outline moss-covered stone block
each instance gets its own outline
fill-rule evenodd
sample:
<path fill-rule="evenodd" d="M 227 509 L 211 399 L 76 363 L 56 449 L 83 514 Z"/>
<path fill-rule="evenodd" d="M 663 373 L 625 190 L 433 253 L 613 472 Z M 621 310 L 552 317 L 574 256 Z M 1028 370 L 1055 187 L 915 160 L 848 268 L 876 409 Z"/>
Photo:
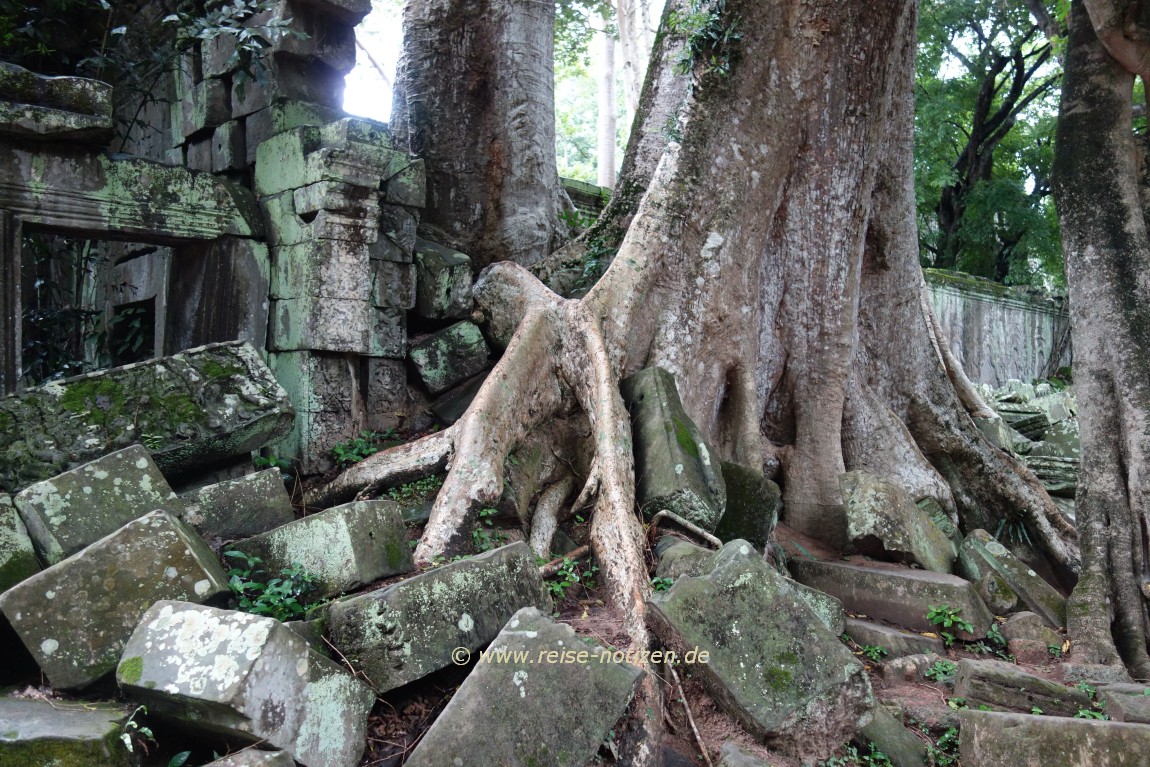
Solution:
<path fill-rule="evenodd" d="M 24 581 L 0 595 L 0 609 L 55 688 L 80 688 L 97 681 L 115 669 L 120 653 L 144 612 L 157 600 L 170 599 L 204 602 L 230 592 L 226 577 L 215 556 L 189 526 L 164 511 L 156 511 L 130 523 L 73 556 Z"/>
<path fill-rule="evenodd" d="M 584 643 L 571 627 L 551 620 L 532 606 L 517 611 L 485 651 L 486 660 L 481 659 L 405 763 L 410 767 L 439 767 L 455 764 L 492 765 L 546 765 L 550 767 L 580 767 L 591 762 L 616 721 L 622 716 L 644 671 L 627 661 L 612 660 L 612 653 L 597 642 Z M 555 692 L 562 690 L 562 705 L 554 705 Z"/>
<path fill-rule="evenodd" d="M 945 648 L 941 638 L 925 636 L 893 627 L 855 618 L 847 618 L 844 630 L 857 645 L 881 647 L 887 651 L 887 657 L 894 658 L 920 654 L 936 654 L 941 656 L 945 654 Z"/>
<path fill-rule="evenodd" d="M 1030 713 L 1035 706 L 1050 716 L 1073 717 L 1079 710 L 1092 708 L 1092 698 L 1087 693 L 1029 673 L 1014 664 L 1001 661 L 964 659 L 959 661 L 954 686 L 954 695 L 963 698 L 971 708 L 988 707 L 993 710 L 1002 710 Z"/>
<path fill-rule="evenodd" d="M 182 518 L 202 535 L 227 539 L 244 538 L 260 534 L 296 520 L 291 502 L 278 469 L 270 469 L 254 474 L 206 486 L 198 490 L 193 497 L 194 504 L 187 506 Z"/>
<path fill-rule="evenodd" d="M 366 245 L 330 240 L 314 240 L 290 246 L 282 245 L 274 250 L 271 277 L 271 296 L 276 300 L 313 298 L 347 300 L 367 302 L 372 298 L 370 262 Z"/>
<path fill-rule="evenodd" d="M 552 609 L 531 550 L 525 542 L 517 542 L 424 573 L 380 590 L 334 602 L 328 609 L 330 639 L 343 655 L 368 678 L 378 693 L 393 689 L 455 664 L 453 651 L 461 647 L 474 653 L 493 639 L 520 608 L 534 606 L 548 612 Z"/>
<path fill-rule="evenodd" d="M 490 350 L 478 326 L 470 322 L 465 321 L 456 323 L 413 343 L 409 351 L 409 357 L 421 382 L 433 394 L 443 393 L 455 385 L 483 371 L 489 363 Z"/>
<path fill-rule="evenodd" d="M 724 542 L 736 539 L 746 540 L 761 550 L 767 545 L 777 524 L 781 500 L 781 491 L 777 484 L 765 477 L 762 471 L 725 461 L 719 461 L 726 491 L 726 508 L 714 532 Z"/>
<path fill-rule="evenodd" d="M 58 77 L 44 76 L 9 62 L 0 62 L 0 99 L 9 102 L 47 107 L 80 114 L 105 116 L 110 119 L 112 115 L 112 86 L 98 80 L 75 77 Z"/>
<path fill-rule="evenodd" d="M 27 529 L 8 495 L 0 493 L 0 593 L 40 571 L 40 564 L 37 558 L 33 544 L 28 534 Z"/>
<path fill-rule="evenodd" d="M 233 544 L 231 548 L 262 559 L 264 568 L 273 573 L 297 563 L 318 578 L 316 596 L 326 597 L 349 591 L 378 579 L 412 571 L 414 567 L 400 508 L 392 501 L 375 500 L 354 502 L 316 513 L 264 533 Z"/>
<path fill-rule="evenodd" d="M 0 764 L 10 767 L 131 767 L 140 764 L 139 753 L 130 753 L 119 738 L 133 708 L 107 703 L 9 698 L 0 698 Z"/>
<path fill-rule="evenodd" d="M 264 751 L 254 748 L 248 748 L 229 755 L 208 763 L 205 767 L 295 767 L 296 763 L 286 751 Z"/>
<path fill-rule="evenodd" d="M 0 399 L 0 433 L 11 435 L 11 441 L 0 447 L 0 491 L 12 492 L 146 439 L 153 459 L 165 474 L 181 474 L 202 466 L 247 453 L 288 432 L 295 416 L 289 400 L 255 349 L 243 341 L 203 346 L 174 355 L 54 382 Z"/>
<path fill-rule="evenodd" d="M 974 530 L 967 537 L 960 550 L 959 565 L 962 574 L 976 584 L 991 583 L 997 578 L 1002 580 L 1009 591 L 1015 594 L 1023 607 L 1040 616 L 1052 627 L 1060 628 L 1066 625 L 1066 599 L 1040 576 L 984 530 Z"/>
<path fill-rule="evenodd" d="M 715 556 L 713 569 L 704 577 L 680 577 L 668 591 L 654 594 L 648 601 L 648 619 L 655 635 L 682 655 L 695 648 L 708 652 L 708 660 L 690 668 L 703 681 L 716 703 L 759 739 L 783 751 L 805 758 L 829 754 L 870 719 L 869 712 L 875 701 L 864 667 L 789 588 L 784 578 L 766 565 L 746 541 L 731 541 Z"/>
<path fill-rule="evenodd" d="M 387 180 L 384 190 L 383 199 L 387 202 L 411 207 L 422 208 L 427 204 L 427 192 L 425 166 L 423 160 L 416 160 Z"/>
<path fill-rule="evenodd" d="M 47 480 L 31 485 L 15 497 L 15 503 L 42 561 L 49 565 L 54 564 L 149 512 L 162 508 L 178 516 L 182 510 L 182 505 L 143 446 L 134 445 Z"/>
<path fill-rule="evenodd" d="M 718 457 L 683 408 L 673 375 L 662 368 L 650 367 L 621 381 L 620 390 L 631 414 L 636 468 L 636 495 L 643 513 L 649 519 L 659 511 L 668 510 L 708 531 L 714 530 L 725 510 L 726 490 Z"/>
<path fill-rule="evenodd" d="M 917 735 L 905 727 L 884 705 L 875 706 L 871 722 L 861 730 L 862 737 L 869 741 L 888 758 L 893 767 L 929 767 L 932 761 L 928 760 L 926 743 Z"/>
<path fill-rule="evenodd" d="M 928 570 L 941 573 L 950 573 L 957 553 L 953 543 L 925 512 L 916 505 L 905 491 L 893 483 L 863 471 L 850 471 L 840 476 L 839 480 L 847 522 L 848 537 L 858 550 L 873 557 L 918 564 Z"/>
<path fill-rule="evenodd" d="M 429 319 L 462 318 L 469 314 L 472 307 L 471 287 L 472 278 L 471 260 L 467 255 L 426 240 L 417 240 L 415 252 L 417 275 L 417 293 L 416 308 L 419 315 Z"/>
<path fill-rule="evenodd" d="M 174 719 L 184 728 L 226 735 L 282 749 L 304 767 L 355 767 L 364 749 L 367 717 L 375 698 L 371 691 L 336 663 L 311 651 L 304 640 L 275 619 L 165 599 L 150 606 L 126 644 L 115 676 L 126 694 L 147 704 L 150 712 Z"/>

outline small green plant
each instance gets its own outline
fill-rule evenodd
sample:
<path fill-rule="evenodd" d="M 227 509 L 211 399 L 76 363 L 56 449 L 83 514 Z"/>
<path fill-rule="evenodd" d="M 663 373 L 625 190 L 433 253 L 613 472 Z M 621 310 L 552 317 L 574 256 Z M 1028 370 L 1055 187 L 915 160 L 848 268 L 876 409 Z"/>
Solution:
<path fill-rule="evenodd" d="M 956 628 L 972 634 L 974 626 L 968 621 L 960 617 L 961 608 L 955 608 L 945 605 L 930 606 L 926 616 L 930 623 L 940 628 L 939 633 L 947 647 L 952 646 L 955 640 L 954 633 L 946 629 Z"/>
<path fill-rule="evenodd" d="M 927 749 L 934 764 L 938 767 L 951 767 L 958 764 L 958 758 L 959 734 L 957 728 L 951 727 L 945 730 L 934 743 L 928 743 Z"/>
<path fill-rule="evenodd" d="M 139 705 L 132 713 L 122 726 L 119 738 L 127 750 L 133 754 L 138 747 L 144 754 L 148 753 L 148 743 L 156 744 L 153 732 L 150 728 L 137 721 L 136 717 L 140 715 L 147 716 L 147 706 Z"/>
<path fill-rule="evenodd" d="M 1037 706 L 1032 706 L 1030 713 L 1033 715 L 1044 715 L 1044 710 Z"/>
<path fill-rule="evenodd" d="M 589 228 L 595 221 L 594 217 L 578 209 L 560 211 L 558 215 L 561 221 L 570 229 L 577 234 Z"/>
<path fill-rule="evenodd" d="M 384 432 L 364 431 L 358 436 L 344 442 L 334 445 L 331 450 L 333 458 L 342 469 L 361 461 L 398 441 L 394 430 L 390 429 Z"/>
<path fill-rule="evenodd" d="M 884 647 L 872 645 L 863 645 L 861 651 L 867 658 L 874 662 L 880 662 L 884 656 L 889 654 L 887 650 Z"/>
<path fill-rule="evenodd" d="M 229 585 L 237 600 L 239 610 L 257 615 L 269 616 L 281 621 L 285 621 L 303 617 L 307 611 L 318 605 L 318 601 L 306 601 L 314 591 L 318 580 L 316 576 L 297 564 L 281 569 L 278 577 L 267 578 L 268 573 L 260 567 L 263 559 L 233 550 L 223 554 L 237 561 L 237 566 L 228 571 Z"/>
<path fill-rule="evenodd" d="M 731 19 L 727 13 L 726 0 L 691 0 L 688 12 L 673 12 L 669 20 L 671 30 L 686 37 L 686 44 L 675 66 L 675 74 L 689 74 L 698 64 L 703 66 L 702 75 L 713 73 L 725 78 L 730 75 L 733 64 L 737 58 L 737 45 L 742 38 L 738 18 Z"/>
<path fill-rule="evenodd" d="M 938 660 L 929 668 L 923 673 L 927 679 L 944 684 L 949 684 L 953 683 L 957 669 L 956 663 L 946 660 Z"/>
<path fill-rule="evenodd" d="M 387 490 L 388 497 L 402 505 L 411 505 L 422 501 L 437 491 L 442 485 L 445 478 L 441 475 L 432 475 Z"/>
<path fill-rule="evenodd" d="M 651 585 L 654 591 L 659 592 L 663 592 L 668 590 L 672 586 L 674 581 L 673 578 L 667 577 L 656 577 L 651 579 Z"/>
<path fill-rule="evenodd" d="M 568 557 L 565 557 L 553 579 L 547 581 L 547 587 L 552 596 L 559 600 L 565 599 L 569 588 L 576 585 L 581 585 L 586 589 L 591 589 L 595 587 L 595 577 L 600 569 L 589 561 L 585 565 Z"/>
<path fill-rule="evenodd" d="M 1096 695 L 1096 688 L 1088 683 L 1089 682 L 1083 680 L 1074 685 L 1075 689 L 1079 690 L 1089 696 L 1093 700 Z"/>
<path fill-rule="evenodd" d="M 1104 712 L 1089 708 L 1080 708 L 1074 716 L 1074 718 L 1097 720 L 1107 720 L 1108 716 Z"/>
<path fill-rule="evenodd" d="M 947 706 L 953 710 L 964 710 L 969 708 L 965 698 L 958 697 L 947 698 Z"/>
<path fill-rule="evenodd" d="M 1047 651 L 1050 656 L 1055 659 L 1058 659 L 1062 657 L 1062 649 L 1061 645 L 1055 644 L 1047 644 Z"/>
<path fill-rule="evenodd" d="M 498 510 L 493 508 L 484 508 L 478 514 L 481 526 L 473 531 L 472 535 L 473 547 L 477 553 L 483 553 L 494 549 L 505 541 L 505 536 L 501 533 L 492 531 L 493 523 L 492 518 L 498 514 Z"/>
<path fill-rule="evenodd" d="M 155 434 L 141 434 L 141 442 L 145 448 L 151 451 L 157 450 L 163 447 L 164 443 L 164 439 L 163 435 Z"/>
<path fill-rule="evenodd" d="M 893 764 L 887 755 L 877 748 L 874 743 L 869 743 L 866 751 L 862 752 L 852 744 L 843 745 L 843 755 L 829 758 L 816 764 L 820 767 L 893 767 Z"/>

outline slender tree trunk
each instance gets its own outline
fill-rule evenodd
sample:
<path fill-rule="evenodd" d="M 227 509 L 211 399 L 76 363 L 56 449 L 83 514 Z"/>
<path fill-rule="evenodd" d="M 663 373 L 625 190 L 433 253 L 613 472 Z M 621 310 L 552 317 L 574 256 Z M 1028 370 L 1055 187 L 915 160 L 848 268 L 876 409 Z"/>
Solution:
<path fill-rule="evenodd" d="M 428 196 L 420 224 L 429 237 L 469 254 L 478 268 L 501 259 L 531 265 L 555 250 L 567 232 L 558 217 L 561 190 L 556 169 L 553 64 L 554 5 L 530 0 L 484 0 L 478 4 L 461 0 L 407 0 L 404 9 L 404 48 L 397 83 L 392 124 L 395 141 L 423 159 L 426 165 Z"/>
<path fill-rule="evenodd" d="M 604 31 L 597 31 L 595 38 L 600 54 L 597 60 L 598 75 L 597 154 L 597 169 L 598 185 L 613 189 L 616 181 L 616 138 L 617 124 L 615 50 L 615 40 Z"/>
<path fill-rule="evenodd" d="M 1081 427 L 1082 458 L 1076 512 L 1082 541 L 1083 573 L 1069 605 L 1068 620 L 1076 656 L 1085 662 L 1118 665 L 1122 660 L 1136 678 L 1150 678 L 1146 602 L 1150 592 L 1150 557 L 1147 552 L 1148 464 L 1150 457 L 1150 280 L 1150 238 L 1141 201 L 1132 120 L 1133 75 L 1109 54 L 1097 34 L 1083 2 L 1073 3 L 1054 163 L 1054 190 L 1059 212 L 1070 295 L 1075 381 Z"/>

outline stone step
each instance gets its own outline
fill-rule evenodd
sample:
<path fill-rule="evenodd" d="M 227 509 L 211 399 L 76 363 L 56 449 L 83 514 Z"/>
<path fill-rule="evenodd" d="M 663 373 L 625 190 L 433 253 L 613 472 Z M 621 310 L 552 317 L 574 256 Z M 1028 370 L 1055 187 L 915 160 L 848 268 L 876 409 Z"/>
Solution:
<path fill-rule="evenodd" d="M 928 637 L 899 629 L 856 618 L 847 618 L 845 632 L 859 646 L 877 646 L 887 651 L 887 659 L 927 653 L 943 654 L 945 650 L 943 641 L 938 638 Z"/>
<path fill-rule="evenodd" d="M 1150 726 L 1094 720 L 1021 714 L 963 710 L 959 712 L 960 730 L 960 764 L 981 767 L 1145 767 L 1150 763 Z"/>
<path fill-rule="evenodd" d="M 1091 709 L 1092 699 L 1085 692 L 1027 673 L 1014 664 L 1000 661 L 963 659 L 959 661 L 954 686 L 954 695 L 964 699 L 971 708 L 986 706 L 992 709 L 1029 713 L 1036 707 L 1049 716 L 1073 717 L 1080 709 Z"/>
<path fill-rule="evenodd" d="M 868 567 L 845 563 L 795 558 L 788 565 L 795 580 L 838 598 L 849 612 L 861 614 L 913 630 L 934 631 L 939 630 L 925 617 L 932 606 L 947 606 L 960 610 L 959 616 L 972 624 L 973 632 L 950 629 L 957 639 L 970 640 L 984 638 L 993 622 L 993 617 L 971 583 L 957 576 L 913 569 Z"/>

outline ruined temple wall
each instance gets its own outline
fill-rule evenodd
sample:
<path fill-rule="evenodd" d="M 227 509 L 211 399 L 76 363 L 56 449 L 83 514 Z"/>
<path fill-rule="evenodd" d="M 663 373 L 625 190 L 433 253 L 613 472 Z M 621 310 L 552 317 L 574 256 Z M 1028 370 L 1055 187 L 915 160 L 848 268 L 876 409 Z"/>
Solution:
<path fill-rule="evenodd" d="M 1049 377 L 1059 368 L 1070 365 L 1069 318 L 1065 302 L 966 275 L 927 269 L 925 274 L 933 308 L 954 352 L 972 381 L 1000 386 L 1011 378 L 1026 381 Z"/>

